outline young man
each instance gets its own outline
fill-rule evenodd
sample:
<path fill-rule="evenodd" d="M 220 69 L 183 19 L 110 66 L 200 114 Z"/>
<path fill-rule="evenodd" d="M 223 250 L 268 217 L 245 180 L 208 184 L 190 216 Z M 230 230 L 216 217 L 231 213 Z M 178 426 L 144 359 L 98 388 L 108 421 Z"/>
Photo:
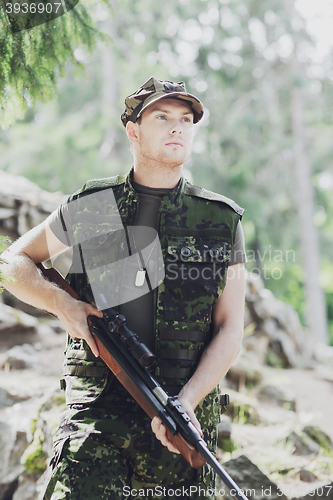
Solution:
<path fill-rule="evenodd" d="M 157 417 L 151 422 L 98 357 L 98 349 L 87 325 L 87 315 L 102 316 L 102 311 L 85 301 L 87 287 L 93 289 L 95 276 L 105 295 L 127 317 L 127 324 L 155 353 L 157 360 L 154 376 L 171 395 L 178 394 L 180 401 L 212 450 L 216 448 L 216 425 L 219 419 L 218 385 L 239 353 L 242 335 L 245 285 L 244 268 L 245 256 L 240 221 L 243 210 L 224 196 L 190 185 L 182 176 L 183 165 L 191 154 L 194 126 L 203 116 L 203 107 L 199 99 L 187 93 L 183 83 L 164 82 L 152 77 L 133 94 L 125 98 L 125 110 L 121 118 L 132 147 L 134 165 L 129 175 L 90 181 L 43 223 L 18 240 L 5 254 L 4 273 L 15 278 L 15 283 L 5 287 L 22 300 L 57 315 L 69 334 L 62 385 L 66 390 L 68 409 L 62 417 L 56 435 L 52 462 L 53 474 L 44 499 L 82 499 L 145 498 L 212 498 L 207 491 L 214 486 L 214 475 L 207 465 L 198 470 L 191 468 L 167 438 L 165 428 Z M 73 245 L 73 263 L 67 279 L 83 300 L 77 301 L 42 277 L 35 265 L 66 250 Z M 156 247 L 163 257 L 165 278 L 151 287 L 152 278 L 157 272 L 159 256 Z"/>

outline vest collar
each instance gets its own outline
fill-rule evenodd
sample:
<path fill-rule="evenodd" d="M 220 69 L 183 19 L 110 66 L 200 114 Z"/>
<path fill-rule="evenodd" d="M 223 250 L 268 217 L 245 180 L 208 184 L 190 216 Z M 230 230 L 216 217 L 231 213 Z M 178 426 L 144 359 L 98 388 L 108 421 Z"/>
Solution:
<path fill-rule="evenodd" d="M 176 187 L 162 197 L 161 206 L 161 210 L 170 213 L 176 212 L 181 206 L 183 201 L 184 191 L 185 186 L 187 182 L 185 178 L 182 175 Z M 137 193 L 134 189 L 132 183 L 134 168 L 133 166 L 128 173 L 123 179 L 119 179 L 120 181 L 124 180 L 124 192 L 128 194 L 129 196 L 137 198 L 138 197 Z"/>

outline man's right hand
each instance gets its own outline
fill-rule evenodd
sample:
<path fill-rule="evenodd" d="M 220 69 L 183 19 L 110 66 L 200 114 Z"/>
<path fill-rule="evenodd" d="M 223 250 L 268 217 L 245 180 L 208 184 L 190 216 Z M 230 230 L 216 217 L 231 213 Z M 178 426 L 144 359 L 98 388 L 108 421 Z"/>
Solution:
<path fill-rule="evenodd" d="M 67 292 L 63 292 L 57 301 L 56 310 L 56 314 L 70 337 L 75 340 L 82 339 L 86 341 L 95 356 L 98 357 L 99 353 L 98 348 L 93 336 L 90 331 L 87 320 L 87 316 L 91 315 L 103 318 L 103 313 L 93 306 L 82 301 L 72 298 Z"/>

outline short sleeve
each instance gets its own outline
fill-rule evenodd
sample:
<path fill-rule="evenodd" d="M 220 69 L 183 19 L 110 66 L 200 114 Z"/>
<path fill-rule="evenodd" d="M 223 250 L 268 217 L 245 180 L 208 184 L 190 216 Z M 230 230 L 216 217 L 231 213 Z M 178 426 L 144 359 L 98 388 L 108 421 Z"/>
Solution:
<path fill-rule="evenodd" d="M 68 207 L 69 207 L 68 203 L 64 203 L 57 208 L 47 219 L 46 221 L 54 235 L 64 244 L 70 247 L 71 246 L 72 236 L 71 227 L 72 229 L 72 223 L 70 219 L 70 213 Z"/>
<path fill-rule="evenodd" d="M 244 263 L 247 261 L 245 249 L 245 243 L 244 234 L 241 222 L 239 221 L 237 226 L 235 235 L 233 248 L 230 257 L 229 266 L 237 264 Z"/>

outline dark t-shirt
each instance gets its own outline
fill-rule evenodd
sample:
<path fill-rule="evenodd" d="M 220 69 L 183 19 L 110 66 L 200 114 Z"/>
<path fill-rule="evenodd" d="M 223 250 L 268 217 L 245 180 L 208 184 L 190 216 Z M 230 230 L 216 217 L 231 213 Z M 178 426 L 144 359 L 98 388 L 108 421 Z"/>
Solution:
<path fill-rule="evenodd" d="M 137 334 L 142 342 L 144 342 L 154 353 L 154 320 L 155 298 L 154 290 L 133 300 L 123 303 L 119 307 L 119 312 L 125 315 L 127 322 L 127 326 Z M 132 181 L 133 187 L 139 196 L 138 211 L 136 219 L 136 226 L 150 227 L 158 231 L 158 216 L 160 204 L 163 196 L 173 190 L 171 189 L 146 187 Z M 65 228 L 70 233 L 71 222 L 70 212 L 68 208 L 68 204 L 65 203 L 52 213 L 48 220 L 49 225 L 52 231 L 64 244 L 68 245 L 68 239 L 65 238 Z M 233 249 L 230 258 L 229 265 L 233 265 L 246 262 L 246 258 L 244 242 L 244 236 L 241 223 L 239 221 L 236 231 Z M 131 281 L 126 279 L 125 274 L 123 287 L 124 286 L 126 290 L 127 283 Z M 129 267 L 126 272 L 130 275 Z"/>

